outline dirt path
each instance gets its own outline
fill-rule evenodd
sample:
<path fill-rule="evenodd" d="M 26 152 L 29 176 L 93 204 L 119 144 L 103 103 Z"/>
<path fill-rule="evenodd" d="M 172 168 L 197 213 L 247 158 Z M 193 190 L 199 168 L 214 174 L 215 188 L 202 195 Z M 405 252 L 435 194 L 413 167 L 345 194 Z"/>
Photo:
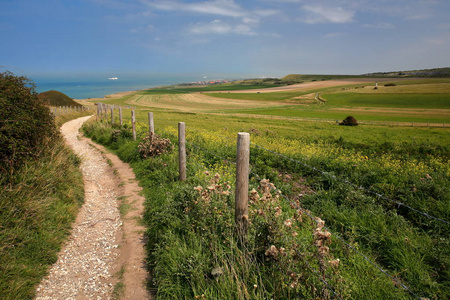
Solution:
<path fill-rule="evenodd" d="M 135 179 L 134 174 L 128 165 L 120 161 L 116 156 L 106 152 L 103 147 L 96 145 L 89 139 L 79 137 L 78 132 L 81 124 L 91 117 L 84 117 L 69 122 L 63 125 L 61 130 L 68 144 L 82 160 L 81 168 L 83 173 L 85 188 L 85 202 L 78 215 L 73 227 L 71 235 L 59 254 L 58 259 L 37 289 L 36 299 L 110 299 L 119 295 L 121 299 L 152 299 L 145 287 L 147 274 L 144 261 L 145 257 L 143 236 L 144 228 L 139 222 L 143 211 L 144 198 L 139 195 L 140 189 Z M 119 211 L 119 204 L 122 208 L 122 215 Z M 128 213 L 123 213 L 124 207 Z"/>

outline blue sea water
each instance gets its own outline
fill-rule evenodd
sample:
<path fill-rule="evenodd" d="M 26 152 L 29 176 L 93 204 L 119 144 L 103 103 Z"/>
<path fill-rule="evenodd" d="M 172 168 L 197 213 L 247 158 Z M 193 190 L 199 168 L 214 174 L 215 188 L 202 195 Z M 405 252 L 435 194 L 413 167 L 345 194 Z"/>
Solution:
<path fill-rule="evenodd" d="M 59 76 L 51 75 L 45 75 L 28 76 L 35 82 L 38 93 L 51 90 L 56 90 L 65 94 L 72 98 L 77 99 L 100 98 L 115 93 L 134 90 L 148 89 L 153 87 L 170 85 L 180 83 L 203 81 L 207 80 L 204 75 L 186 74 L 163 74 L 141 75 L 114 75 L 116 74 L 106 75 L 103 74 L 99 75 L 63 75 Z M 206 77 L 209 79 L 230 79 L 228 78 L 216 78 Z M 111 77 L 118 77 L 118 80 L 110 80 Z"/>

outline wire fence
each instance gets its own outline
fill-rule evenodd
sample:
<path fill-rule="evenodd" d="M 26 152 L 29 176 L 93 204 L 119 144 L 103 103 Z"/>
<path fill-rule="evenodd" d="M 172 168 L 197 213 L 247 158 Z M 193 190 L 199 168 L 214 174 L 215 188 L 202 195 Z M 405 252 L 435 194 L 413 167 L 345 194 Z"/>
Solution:
<path fill-rule="evenodd" d="M 328 227 L 324 226 L 324 229 L 328 231 L 331 235 L 337 238 L 342 244 L 350 249 L 359 255 L 379 271 L 400 286 L 406 291 L 410 293 L 414 298 L 419 299 L 423 299 L 415 293 L 406 285 L 401 282 L 394 276 L 389 273 L 374 262 L 367 256 L 353 246 L 349 243 L 343 238 L 339 235 L 334 232 Z M 318 224 L 317 218 L 309 211 L 299 206 L 294 202 L 282 193 L 281 192 L 282 197 L 290 204 L 301 210 L 305 214 L 314 222 Z M 190 143 L 194 147 L 201 150 L 206 152 L 221 160 L 225 160 L 226 158 L 219 156 L 203 147 Z M 332 286 L 324 279 L 319 276 L 318 278 L 332 291 L 334 295 L 340 299 L 343 299 L 336 292 Z M 264 179 L 256 173 L 252 172 L 250 173 L 259 180 Z M 318 271 L 313 268 L 309 265 L 309 268 L 315 273 L 320 275 Z M 229 162 L 233 164 L 237 164 L 234 160 Z"/>
<path fill-rule="evenodd" d="M 307 164 L 291 158 L 287 156 L 265 148 L 259 145 L 252 143 L 252 145 L 258 148 L 277 156 L 290 161 L 301 165 L 312 170 L 321 174 L 332 178 L 338 181 L 340 181 L 349 185 L 356 189 L 360 190 L 366 193 L 374 195 L 380 198 L 394 203 L 400 207 L 401 206 L 409 209 L 426 217 L 440 222 L 445 224 L 450 225 L 450 222 L 437 217 L 435 217 L 429 214 L 418 210 L 410 206 L 395 200 L 389 198 L 381 194 L 366 188 L 353 183 L 346 179 L 340 178 L 334 175 Z"/>
<path fill-rule="evenodd" d="M 356 184 L 344 178 L 339 177 L 298 160 L 277 152 L 271 150 L 257 144 L 251 142 L 251 145 L 257 148 L 289 161 L 293 162 L 323 175 L 351 186 L 355 189 L 360 190 L 364 192 L 393 203 L 399 207 L 403 207 L 413 211 L 425 217 L 445 224 L 450 226 L 450 221 L 445 220 L 441 218 L 436 217 L 412 207 L 406 204 L 392 199 L 382 194 L 372 190 Z M 215 134 L 222 138 L 229 140 L 233 138 L 227 136 Z M 195 132 L 209 133 L 209 132 L 196 129 L 189 129 Z"/>
<path fill-rule="evenodd" d="M 389 198 L 377 192 L 359 185 L 355 184 L 344 178 L 341 178 L 330 173 L 319 169 L 301 161 L 280 153 L 276 152 L 251 142 L 252 147 L 266 152 L 278 157 L 302 166 L 320 174 L 349 185 L 353 188 L 359 190 L 376 197 L 382 199 L 395 203 L 399 207 L 404 207 L 429 219 L 448 225 L 450 224 L 450 222 L 441 218 L 436 217 L 398 201 Z M 330 228 L 324 226 L 324 229 L 341 242 L 343 246 L 349 249 L 361 257 L 376 269 L 405 290 L 413 297 L 417 299 L 423 299 L 408 286 L 400 281 L 396 276 L 394 276 L 384 269 L 355 247 L 353 246 L 337 233 L 331 231 Z M 201 155 L 205 155 L 205 153 L 214 158 L 224 162 L 236 165 L 236 161 L 228 156 L 220 155 L 211 150 L 201 146 L 196 143 L 190 141 L 186 141 L 189 151 L 194 151 L 194 149 L 201 153 Z M 290 204 L 301 210 L 305 214 L 313 221 L 317 223 L 317 219 L 312 212 L 299 206 L 297 203 L 288 198 L 285 194 L 281 193 L 282 197 Z M 318 278 L 338 299 L 343 299 L 328 282 L 326 279 L 321 277 L 319 272 L 310 265 L 307 267 L 314 273 L 319 275 Z M 190 132 L 204 133 L 211 134 L 211 132 L 195 129 L 189 129 Z M 215 133 L 216 136 L 232 141 L 234 146 L 235 140 L 228 136 L 218 135 Z M 250 172 L 257 180 L 262 180 L 261 176 L 252 171 Z"/>
<path fill-rule="evenodd" d="M 72 112 L 76 112 L 90 110 L 89 107 L 83 106 L 79 105 L 81 106 L 50 106 L 49 109 L 51 113 L 55 116 L 57 116 L 67 114 Z"/>

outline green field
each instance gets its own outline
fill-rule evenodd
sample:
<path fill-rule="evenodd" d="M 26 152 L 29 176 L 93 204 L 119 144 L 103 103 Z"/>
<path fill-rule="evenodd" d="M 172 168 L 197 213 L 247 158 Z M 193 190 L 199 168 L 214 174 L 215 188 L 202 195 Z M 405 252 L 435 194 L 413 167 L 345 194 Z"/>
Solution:
<path fill-rule="evenodd" d="M 124 160 L 131 162 L 147 198 L 144 221 L 148 229 L 148 260 L 159 299 L 202 299 L 264 299 L 325 298 L 329 295 L 344 299 L 412 299 L 418 297 L 445 299 L 450 292 L 450 234 L 450 129 L 446 128 L 365 125 L 355 127 L 337 126 L 331 122 L 312 122 L 301 117 L 342 120 L 349 112 L 361 120 L 435 122 L 449 121 L 446 86 L 432 87 L 439 101 L 426 107 L 418 107 L 421 95 L 430 95 L 431 84 L 449 83 L 433 79 L 398 83 L 398 87 L 379 87 L 377 95 L 392 102 L 372 98 L 373 87 L 362 88 L 362 84 L 328 88 L 320 95 L 328 101 L 322 104 L 303 101 L 316 90 L 273 93 L 158 94 L 138 93 L 106 102 L 136 107 L 138 123 L 138 141 L 130 141 L 129 109 L 123 110 L 127 119 L 124 126 L 111 125 L 104 120 L 86 125 L 85 132 L 95 140 L 106 144 Z M 248 240 L 242 245 L 233 228 L 236 132 L 249 132 L 251 136 L 251 162 L 250 190 L 255 189 L 249 211 L 250 220 Z M 147 130 L 147 114 L 150 110 L 154 113 L 156 133 L 172 140 L 175 149 L 155 158 L 142 160 L 137 149 Z M 188 180 L 183 182 L 178 181 L 177 142 L 177 122 L 186 122 L 188 157 Z M 316 224 L 305 211 L 295 210 L 296 204 L 323 220 L 332 234 L 330 240 L 317 241 Z M 286 198 L 280 196 L 259 181 L 268 178 Z M 363 104 L 348 104 L 360 94 L 367 99 Z M 402 92 L 396 101 L 390 96 L 406 86 L 409 92 Z M 212 270 L 222 271 L 221 277 L 213 277 Z M 381 106 L 366 107 L 368 102 Z M 269 251 L 274 246 L 278 253 Z"/>
<path fill-rule="evenodd" d="M 242 90 L 255 89 L 276 87 L 281 85 L 256 84 L 251 85 L 247 84 L 243 85 L 236 85 L 232 83 L 228 83 L 219 85 L 197 86 L 177 86 L 163 87 L 146 90 L 139 92 L 144 95 L 150 94 L 167 94 L 176 93 L 174 94 L 182 93 L 180 94 L 187 93 L 197 92 L 220 91 L 227 91 L 231 89 L 236 90 Z"/>
<path fill-rule="evenodd" d="M 267 107 L 221 110 L 222 113 L 284 117 L 291 118 L 308 118 L 340 120 L 351 114 L 358 120 L 369 121 L 409 122 L 428 123 L 450 123 L 450 84 L 448 79 L 425 79 L 423 80 L 397 81 L 393 80 L 398 86 L 386 87 L 380 84 L 377 90 L 373 89 L 373 84 L 340 86 L 302 91 L 297 91 L 265 93 L 210 93 L 209 96 L 217 98 L 233 100 L 249 100 L 257 102 L 265 101 L 271 103 Z M 323 102 L 315 100 L 315 94 L 319 94 Z M 274 106 L 272 102 L 279 102 L 280 106 Z M 291 104 L 286 106 L 280 104 Z"/>
<path fill-rule="evenodd" d="M 327 100 L 328 105 L 338 106 L 363 107 L 375 107 L 398 108 L 409 108 L 450 109 L 450 94 L 383 94 L 379 95 L 375 94 L 340 93 L 339 93 L 333 94 L 326 94 L 321 97 Z"/>

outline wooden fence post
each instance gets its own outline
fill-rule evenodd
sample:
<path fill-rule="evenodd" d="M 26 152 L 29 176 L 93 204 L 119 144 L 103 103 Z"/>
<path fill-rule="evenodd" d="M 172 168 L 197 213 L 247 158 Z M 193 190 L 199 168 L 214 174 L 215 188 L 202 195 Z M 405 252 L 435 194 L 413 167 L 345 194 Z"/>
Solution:
<path fill-rule="evenodd" d="M 178 125 L 178 132 L 179 152 L 179 180 L 181 181 L 185 181 L 186 179 L 186 150 L 185 129 L 185 122 L 179 122 Z"/>
<path fill-rule="evenodd" d="M 136 139 L 136 123 L 135 110 L 132 110 L 131 113 L 132 121 L 132 125 L 133 141 L 137 140 Z"/>
<path fill-rule="evenodd" d="M 154 125 L 153 114 L 152 112 L 148 112 L 148 116 L 149 128 L 149 133 L 150 131 L 153 135 L 154 133 Z"/>
<path fill-rule="evenodd" d="M 111 125 L 115 124 L 114 123 L 114 107 L 112 106 L 110 107 L 111 117 Z"/>
<path fill-rule="evenodd" d="M 247 234 L 248 226 L 248 199 L 249 177 L 249 169 L 250 147 L 250 134 L 245 132 L 239 132 L 237 139 L 236 175 L 235 205 L 235 220 L 237 227 L 238 233 L 241 237 Z"/>
<path fill-rule="evenodd" d="M 123 124 L 122 109 L 122 108 L 123 107 L 119 107 L 119 119 L 120 125 L 122 128 Z"/>

